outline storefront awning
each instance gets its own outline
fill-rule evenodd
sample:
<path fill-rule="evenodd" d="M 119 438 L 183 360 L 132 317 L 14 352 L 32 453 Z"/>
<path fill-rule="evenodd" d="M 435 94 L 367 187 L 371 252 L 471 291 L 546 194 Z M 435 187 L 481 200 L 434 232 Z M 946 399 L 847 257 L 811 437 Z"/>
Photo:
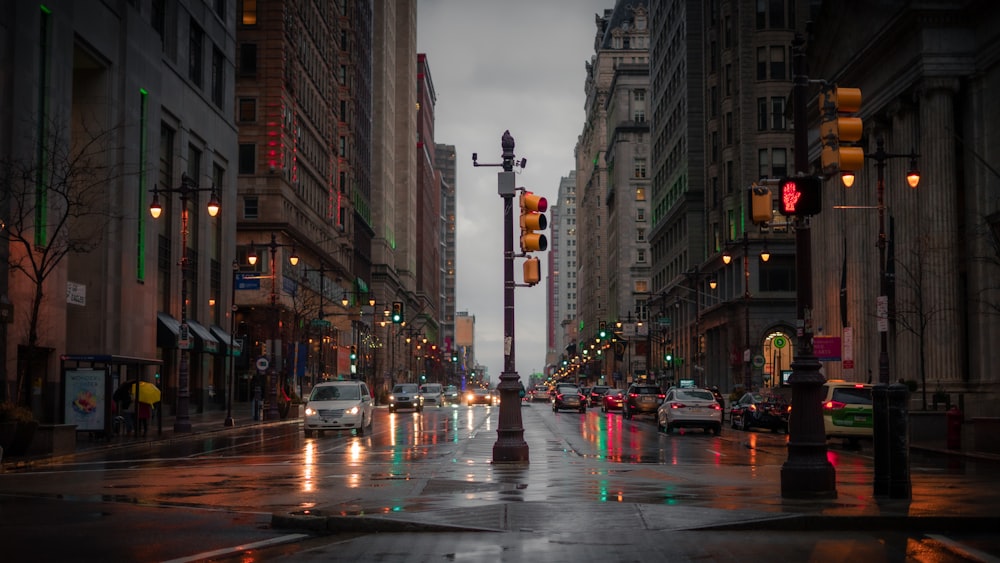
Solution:
<path fill-rule="evenodd" d="M 196 321 L 189 319 L 187 322 L 201 347 L 201 351 L 214 354 L 220 351 L 219 342 L 210 330 Z"/>
<path fill-rule="evenodd" d="M 242 347 L 242 340 L 234 337 L 231 340 L 231 336 L 222 328 L 217 325 L 211 325 L 210 330 L 220 343 L 220 350 L 228 356 L 230 342 L 232 342 L 233 347 L 232 354 L 237 357 L 241 355 Z"/>

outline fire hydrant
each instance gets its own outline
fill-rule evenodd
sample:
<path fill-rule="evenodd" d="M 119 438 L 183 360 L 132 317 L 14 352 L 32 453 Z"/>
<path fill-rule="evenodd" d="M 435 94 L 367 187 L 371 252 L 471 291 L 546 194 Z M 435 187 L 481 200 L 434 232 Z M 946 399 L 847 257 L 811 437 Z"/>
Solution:
<path fill-rule="evenodd" d="M 957 406 L 954 406 L 946 412 L 946 447 L 950 450 L 961 450 L 961 426 L 963 422 L 963 413 L 959 410 Z"/>

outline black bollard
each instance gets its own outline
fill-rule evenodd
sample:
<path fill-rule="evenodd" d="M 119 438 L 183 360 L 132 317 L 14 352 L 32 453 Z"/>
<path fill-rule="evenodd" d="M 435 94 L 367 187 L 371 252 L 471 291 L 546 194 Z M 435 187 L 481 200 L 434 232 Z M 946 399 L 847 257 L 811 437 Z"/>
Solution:
<path fill-rule="evenodd" d="M 908 389 L 905 385 L 897 383 L 888 386 L 888 408 L 889 442 L 890 446 L 889 455 L 889 497 L 895 499 L 911 499 L 911 485 L 909 471 L 908 446 Z"/>
<path fill-rule="evenodd" d="M 872 393 L 873 441 L 873 492 L 875 496 L 888 496 L 890 479 L 890 448 L 888 402 L 888 385 L 883 382 L 873 385 Z"/>

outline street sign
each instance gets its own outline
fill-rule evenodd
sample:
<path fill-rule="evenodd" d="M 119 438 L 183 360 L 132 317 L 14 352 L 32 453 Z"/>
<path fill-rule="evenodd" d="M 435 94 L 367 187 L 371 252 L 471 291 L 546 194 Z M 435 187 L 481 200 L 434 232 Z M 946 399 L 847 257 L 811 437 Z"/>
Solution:
<path fill-rule="evenodd" d="M 323 319 L 312 319 L 311 324 L 313 326 L 327 327 L 331 326 L 331 322 L 327 320 Z"/>
<path fill-rule="evenodd" d="M 269 366 L 269 362 L 267 358 L 263 357 L 259 357 L 256 362 L 256 367 L 260 372 L 266 371 Z"/>
<path fill-rule="evenodd" d="M 765 359 L 762 355 L 758 354 L 753 356 L 752 363 L 753 367 L 760 368 L 764 367 L 765 363 Z"/>
<path fill-rule="evenodd" d="M 191 349 L 190 330 L 189 326 L 186 322 L 180 324 L 178 330 L 178 349 Z"/>
<path fill-rule="evenodd" d="M 657 321 L 658 324 L 662 326 L 670 326 L 671 324 L 671 319 L 668 317 L 659 317 Z"/>
<path fill-rule="evenodd" d="M 787 340 L 782 336 L 778 336 L 772 339 L 772 343 L 776 349 L 780 349 L 784 348 L 787 344 Z"/>

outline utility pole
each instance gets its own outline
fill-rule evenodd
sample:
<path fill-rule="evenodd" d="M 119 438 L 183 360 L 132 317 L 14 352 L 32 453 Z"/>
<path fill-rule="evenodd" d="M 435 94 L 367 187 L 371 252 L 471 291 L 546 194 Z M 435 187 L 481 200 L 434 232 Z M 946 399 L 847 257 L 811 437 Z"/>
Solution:
<path fill-rule="evenodd" d="M 821 364 L 814 355 L 812 336 L 812 298 L 811 241 L 808 217 L 797 216 L 795 226 L 796 231 L 797 343 L 789 383 L 792 388 L 792 406 L 788 447 L 788 458 L 781 468 L 781 493 L 783 498 L 837 498 L 835 470 L 828 460 L 823 417 L 821 412 L 822 388 L 825 378 L 819 371 Z M 806 105 L 808 94 L 808 80 L 804 37 L 797 32 L 792 44 L 793 80 L 793 95 L 795 168 L 798 175 L 808 174 L 809 165 Z"/>
<path fill-rule="evenodd" d="M 473 154 L 473 166 L 499 166 L 504 170 L 498 173 L 498 192 L 503 200 L 504 218 L 504 359 L 504 367 L 498 387 L 501 399 L 497 433 L 498 437 L 493 449 L 493 463 L 529 462 L 528 447 L 523 437 L 524 431 L 520 408 L 519 379 L 515 363 L 515 341 L 514 276 L 513 222 L 514 218 L 513 201 L 516 190 L 514 168 L 516 164 L 514 152 L 515 142 L 509 131 L 504 132 L 501 141 L 503 162 L 499 164 L 481 164 L 477 162 L 477 154 Z M 526 163 L 523 158 L 518 164 L 522 169 Z"/>

